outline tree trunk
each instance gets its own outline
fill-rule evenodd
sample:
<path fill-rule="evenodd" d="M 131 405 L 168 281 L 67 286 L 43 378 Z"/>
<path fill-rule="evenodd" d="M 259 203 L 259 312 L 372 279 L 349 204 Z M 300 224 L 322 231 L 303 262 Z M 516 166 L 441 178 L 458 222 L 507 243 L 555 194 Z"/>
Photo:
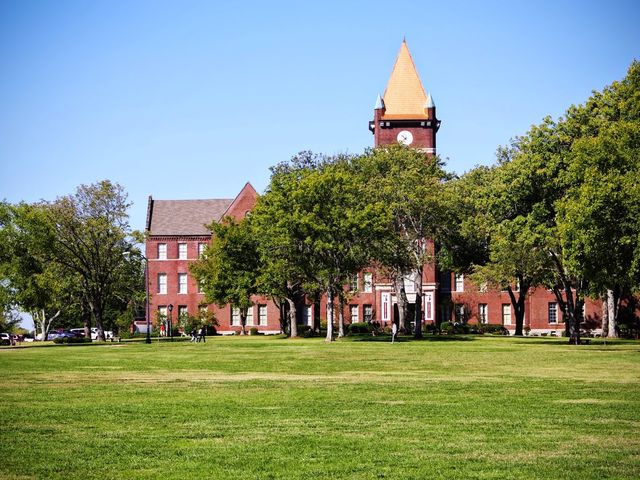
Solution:
<path fill-rule="evenodd" d="M 326 341 L 329 342 L 333 341 L 333 328 L 334 310 L 334 306 L 333 291 L 331 287 L 327 291 L 327 328 Z"/>
<path fill-rule="evenodd" d="M 97 341 L 106 341 L 103 327 L 102 322 L 102 310 L 94 306 L 92 308 L 94 318 L 96 326 L 97 332 Z M 169 334 L 169 332 L 166 333 Z"/>
<path fill-rule="evenodd" d="M 85 338 L 91 338 L 91 317 L 90 312 L 86 306 L 84 300 L 81 304 L 81 313 L 83 318 L 84 334 Z M 145 317 L 149 313 L 145 313 Z"/>
<path fill-rule="evenodd" d="M 339 302 L 338 325 L 338 338 L 342 338 L 345 336 L 344 313 L 344 300 L 340 294 Z"/>
<path fill-rule="evenodd" d="M 314 333 L 319 333 L 320 331 L 321 306 L 320 297 L 319 295 L 313 300 L 313 329 Z"/>
<path fill-rule="evenodd" d="M 248 308 L 242 308 L 241 307 L 240 312 L 241 330 L 240 335 L 246 335 L 246 320 Z"/>
<path fill-rule="evenodd" d="M 407 307 L 408 301 L 404 285 L 404 277 L 401 273 L 394 277 L 394 287 L 396 295 L 396 299 L 398 310 L 398 331 L 404 334 L 409 333 L 409 320 L 407 314 Z"/>
<path fill-rule="evenodd" d="M 416 272 L 416 276 L 414 279 L 414 288 L 416 297 L 415 300 L 415 318 L 414 339 L 422 338 L 422 284 L 423 268 L 419 267 Z"/>
<path fill-rule="evenodd" d="M 280 332 L 286 334 L 287 324 L 286 317 L 284 311 L 284 306 L 283 306 L 285 301 L 282 299 L 273 298 L 274 305 L 278 308 L 279 314 L 279 316 Z"/>
<path fill-rule="evenodd" d="M 42 340 L 45 341 L 48 339 L 48 334 L 51 326 L 53 322 L 60 314 L 62 310 L 58 310 L 52 317 L 48 318 L 44 309 L 42 309 L 31 314 L 32 318 L 34 321 L 34 327 L 36 331 L 39 326 L 42 334 Z"/>
<path fill-rule="evenodd" d="M 605 338 L 608 336 L 608 329 L 609 323 L 608 312 L 609 314 L 608 305 L 608 296 L 604 295 L 602 299 L 602 317 L 601 321 L 602 333 L 602 337 Z"/>
<path fill-rule="evenodd" d="M 617 313 L 618 299 L 615 291 L 611 289 L 607 289 L 607 295 L 608 317 L 608 338 L 618 338 L 617 323 Z"/>
<path fill-rule="evenodd" d="M 523 336 L 525 309 L 525 304 L 526 294 L 529 287 L 522 277 L 518 275 L 518 282 L 520 286 L 517 299 L 510 285 L 507 289 L 515 315 L 515 336 Z"/>
<path fill-rule="evenodd" d="M 289 307 L 289 327 L 290 337 L 293 338 L 298 337 L 297 324 L 297 308 L 294 300 L 287 298 L 287 300 Z"/>

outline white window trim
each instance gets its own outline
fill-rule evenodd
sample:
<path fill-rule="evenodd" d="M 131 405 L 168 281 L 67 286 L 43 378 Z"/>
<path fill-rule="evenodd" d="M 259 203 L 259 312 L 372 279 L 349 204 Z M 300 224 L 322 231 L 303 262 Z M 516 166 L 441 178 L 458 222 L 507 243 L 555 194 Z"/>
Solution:
<path fill-rule="evenodd" d="M 369 272 L 367 272 L 363 274 L 363 292 L 366 293 L 372 293 L 373 291 L 373 274 Z"/>
<path fill-rule="evenodd" d="M 167 291 L 168 277 L 166 273 L 158 273 L 157 278 L 158 287 L 157 290 L 158 290 L 158 294 L 166 295 Z M 163 278 L 165 282 L 161 282 L 161 278 Z"/>
<path fill-rule="evenodd" d="M 178 294 L 187 294 L 188 292 L 188 278 L 187 273 L 178 273 Z M 184 284 L 181 282 L 181 281 L 184 277 Z M 182 292 L 182 287 L 184 285 L 184 292 L 183 290 Z"/>
<path fill-rule="evenodd" d="M 501 310 L 502 316 L 502 324 L 505 325 L 512 325 L 512 320 L 513 322 L 512 315 L 512 311 L 511 304 L 502 304 Z M 505 305 L 507 308 L 508 312 L 508 316 L 505 315 Z M 507 324 L 507 320 L 508 318 L 508 322 Z"/>
<path fill-rule="evenodd" d="M 178 260 L 187 260 L 188 258 L 188 246 L 186 242 L 181 242 L 179 243 L 178 244 Z M 184 246 L 184 252 L 181 251 L 181 246 Z M 182 256 L 182 253 L 184 253 L 184 256 Z"/>
<path fill-rule="evenodd" d="M 457 292 L 464 292 L 464 274 L 460 274 L 456 273 L 454 275 L 454 291 Z M 461 286 L 458 289 L 458 279 L 460 279 Z"/>
<path fill-rule="evenodd" d="M 261 304 L 259 305 L 258 306 L 258 326 L 267 326 L 268 324 L 268 309 L 266 304 Z M 262 315 L 263 311 L 264 313 L 264 317 Z M 264 318 L 264 322 L 263 319 Z"/>
<path fill-rule="evenodd" d="M 548 318 L 548 323 L 552 325 L 556 325 L 559 323 L 558 304 L 557 302 L 548 302 L 548 308 L 547 312 Z M 554 305 L 555 315 L 555 321 L 551 321 L 551 314 L 550 316 L 551 310 L 551 305 Z"/>

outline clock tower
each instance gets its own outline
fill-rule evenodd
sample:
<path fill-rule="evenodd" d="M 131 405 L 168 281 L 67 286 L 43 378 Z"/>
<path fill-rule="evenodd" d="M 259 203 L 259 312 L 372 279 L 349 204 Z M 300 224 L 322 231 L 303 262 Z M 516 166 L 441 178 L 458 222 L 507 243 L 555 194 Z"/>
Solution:
<path fill-rule="evenodd" d="M 398 142 L 424 151 L 429 154 L 436 154 L 436 134 L 441 123 L 436 117 L 436 109 L 431 95 L 426 94 L 405 41 L 403 41 L 385 91 L 383 96 L 378 95 L 374 109 L 374 119 L 369 122 L 369 129 L 374 134 L 374 147 L 391 144 Z"/>

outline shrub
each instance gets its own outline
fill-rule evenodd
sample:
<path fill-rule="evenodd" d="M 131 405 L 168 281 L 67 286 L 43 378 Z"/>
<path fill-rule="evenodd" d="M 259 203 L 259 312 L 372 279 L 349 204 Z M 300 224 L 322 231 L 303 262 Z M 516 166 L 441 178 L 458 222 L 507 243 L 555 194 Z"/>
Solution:
<path fill-rule="evenodd" d="M 434 323 L 426 323 L 424 324 L 423 325 L 423 330 L 424 332 L 432 334 L 436 334 L 438 330 L 437 325 Z"/>
<path fill-rule="evenodd" d="M 498 335 L 508 335 L 509 333 L 507 329 L 501 324 L 482 324 L 481 327 L 482 332 L 487 334 Z"/>
<path fill-rule="evenodd" d="M 307 338 L 312 337 L 314 333 L 310 325 L 303 325 L 298 327 L 298 335 Z"/>
<path fill-rule="evenodd" d="M 453 323 L 448 321 L 447 321 L 440 323 L 440 331 L 445 334 L 450 334 L 454 333 L 455 328 Z"/>
<path fill-rule="evenodd" d="M 372 332 L 373 330 L 373 326 L 369 323 L 353 323 L 348 326 L 348 333 L 351 334 L 367 334 Z"/>
<path fill-rule="evenodd" d="M 217 335 L 217 330 L 215 326 L 216 325 L 205 325 L 206 333 L 208 336 Z"/>
<path fill-rule="evenodd" d="M 57 337 L 52 340 L 56 344 L 72 344 L 91 343 L 92 339 L 90 338 L 78 337 Z"/>
<path fill-rule="evenodd" d="M 258 335 L 259 333 L 259 331 L 257 327 L 251 327 L 249 330 L 249 335 Z"/>

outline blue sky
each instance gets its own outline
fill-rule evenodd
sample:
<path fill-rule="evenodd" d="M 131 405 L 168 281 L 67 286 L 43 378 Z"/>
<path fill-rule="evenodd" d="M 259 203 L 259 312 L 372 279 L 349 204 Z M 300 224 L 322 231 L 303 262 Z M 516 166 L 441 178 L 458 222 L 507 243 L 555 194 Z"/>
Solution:
<path fill-rule="evenodd" d="M 125 186 L 134 205 L 131 211 L 131 227 L 143 229 L 148 194 L 158 198 L 231 198 L 248 180 L 261 192 L 269 182 L 269 167 L 307 149 L 323 153 L 360 152 L 374 140 L 367 127 L 377 95 L 383 91 L 404 36 L 426 89 L 433 93 L 442 125 L 438 138 L 438 152 L 448 160 L 448 169 L 461 173 L 475 165 L 493 163 L 495 149 L 548 115 L 560 116 L 570 104 L 583 102 L 591 93 L 624 76 L 633 58 L 640 58 L 640 2 L 540 1 L 533 2 L 331 1 L 314 2 L 150 1 L 3 1 L 0 5 L 0 197 L 12 202 L 50 199 L 73 192 L 77 185 L 108 178 Z"/>

